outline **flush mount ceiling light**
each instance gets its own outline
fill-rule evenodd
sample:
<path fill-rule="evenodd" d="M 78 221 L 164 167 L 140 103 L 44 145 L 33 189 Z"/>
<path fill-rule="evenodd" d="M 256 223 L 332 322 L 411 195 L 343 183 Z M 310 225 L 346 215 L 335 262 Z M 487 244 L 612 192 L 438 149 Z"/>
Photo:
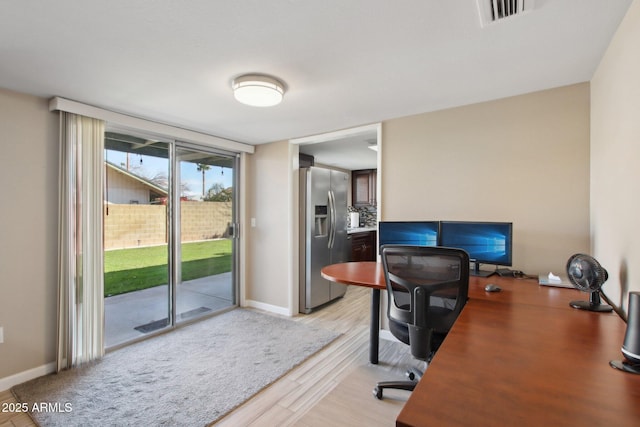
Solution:
<path fill-rule="evenodd" d="M 268 76 L 255 74 L 253 75 L 244 75 L 233 79 L 232 86 L 236 100 L 247 105 L 263 107 L 273 106 L 278 104 L 282 101 L 284 93 L 284 84 L 278 80 Z"/>

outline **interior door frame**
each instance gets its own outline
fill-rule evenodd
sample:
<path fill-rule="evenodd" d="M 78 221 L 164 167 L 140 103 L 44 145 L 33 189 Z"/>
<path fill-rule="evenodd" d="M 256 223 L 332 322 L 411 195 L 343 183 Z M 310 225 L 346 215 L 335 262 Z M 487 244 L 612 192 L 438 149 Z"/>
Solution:
<path fill-rule="evenodd" d="M 383 142 L 382 135 L 382 122 L 377 123 L 304 137 L 291 139 L 288 141 L 290 145 L 296 147 L 295 156 L 292 168 L 292 173 L 294 177 L 294 192 L 293 197 L 296 202 L 292 208 L 294 210 L 293 217 L 297 218 L 299 182 L 299 174 L 295 173 L 299 166 L 299 146 L 306 144 L 316 144 L 340 140 L 356 135 L 373 133 L 376 137 L 377 152 L 376 159 L 377 166 L 376 185 L 377 214 L 376 223 L 382 219 L 383 202 L 381 194 L 382 192 L 382 180 L 383 176 L 382 159 Z M 297 250 L 299 247 L 299 227 L 296 226 L 292 231 L 292 247 L 296 249 L 296 253 L 292 256 L 297 257 Z M 291 294 L 295 296 L 293 299 L 293 312 L 298 314 L 299 308 L 299 302 L 297 284 L 295 282 L 295 288 L 291 290 Z M 349 185 L 348 193 L 352 187 Z"/>

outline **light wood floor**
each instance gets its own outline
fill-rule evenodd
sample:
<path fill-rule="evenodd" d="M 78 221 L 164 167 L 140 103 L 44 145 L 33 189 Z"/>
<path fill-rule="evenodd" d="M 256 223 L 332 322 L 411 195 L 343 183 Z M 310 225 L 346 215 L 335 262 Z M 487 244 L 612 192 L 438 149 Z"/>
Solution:
<path fill-rule="evenodd" d="M 380 348 L 379 365 L 373 365 L 368 362 L 370 289 L 350 285 L 345 297 L 309 315 L 298 315 L 293 320 L 337 331 L 342 334 L 339 338 L 217 422 L 215 427 L 238 426 L 295 426 L 299 427 L 328 426 L 393 426 L 398 413 L 409 395 L 406 391 L 386 390 L 383 401 L 373 398 L 372 390 L 377 380 L 402 379 L 407 366 L 417 364 L 410 356 L 408 348 L 401 344 L 381 341 Z M 0 427 L 36 426 L 26 414 L 0 413 Z M 0 403 L 16 403 L 10 391 L 2 391 L 0 395 Z"/>
<path fill-rule="evenodd" d="M 362 287 L 350 286 L 345 297 L 309 315 L 296 316 L 294 320 L 319 326 L 343 333 L 338 339 L 216 423 L 216 427 L 253 426 L 296 426 L 300 427 L 325 426 L 393 426 L 399 412 L 409 396 L 409 392 L 386 390 L 384 400 L 376 400 L 371 393 L 377 380 L 403 379 L 407 366 L 420 366 L 411 357 L 408 347 L 402 344 L 381 341 L 378 366 L 368 363 L 370 307 L 371 290 Z"/>
<path fill-rule="evenodd" d="M 4 412 L 3 409 L 9 409 L 11 408 L 4 406 L 8 404 L 16 404 L 17 402 L 10 391 L 8 390 L 0 392 L 0 427 L 34 427 L 36 425 L 26 413 Z"/>

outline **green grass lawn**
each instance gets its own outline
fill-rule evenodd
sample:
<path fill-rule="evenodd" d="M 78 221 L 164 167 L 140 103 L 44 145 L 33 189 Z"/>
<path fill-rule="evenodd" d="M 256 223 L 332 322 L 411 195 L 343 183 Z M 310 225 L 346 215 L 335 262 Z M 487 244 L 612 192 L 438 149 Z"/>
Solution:
<path fill-rule="evenodd" d="M 104 261 L 105 274 L 104 281 L 105 297 L 168 284 L 167 246 L 158 246 L 106 251 Z M 184 281 L 231 271 L 232 261 L 231 257 L 232 243 L 231 239 L 223 239 L 200 242 L 186 243 L 182 244 L 182 280 Z"/>

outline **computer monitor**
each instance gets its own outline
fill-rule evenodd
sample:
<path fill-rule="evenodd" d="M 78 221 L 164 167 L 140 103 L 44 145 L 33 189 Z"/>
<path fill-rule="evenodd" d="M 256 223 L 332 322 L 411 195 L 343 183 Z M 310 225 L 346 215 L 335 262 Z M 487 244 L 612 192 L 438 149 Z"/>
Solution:
<path fill-rule="evenodd" d="M 439 221 L 380 221 L 378 224 L 378 234 L 380 249 L 383 245 L 388 244 L 408 245 L 417 246 L 438 246 Z"/>
<path fill-rule="evenodd" d="M 493 274 L 493 272 L 482 271 L 479 267 L 480 264 L 488 264 L 504 266 L 512 266 L 512 222 L 477 222 L 455 221 L 441 221 L 440 226 L 439 245 L 444 246 L 464 249 L 469 255 L 471 261 L 475 263 L 475 268 L 469 273 L 473 275 L 486 276 Z"/>

